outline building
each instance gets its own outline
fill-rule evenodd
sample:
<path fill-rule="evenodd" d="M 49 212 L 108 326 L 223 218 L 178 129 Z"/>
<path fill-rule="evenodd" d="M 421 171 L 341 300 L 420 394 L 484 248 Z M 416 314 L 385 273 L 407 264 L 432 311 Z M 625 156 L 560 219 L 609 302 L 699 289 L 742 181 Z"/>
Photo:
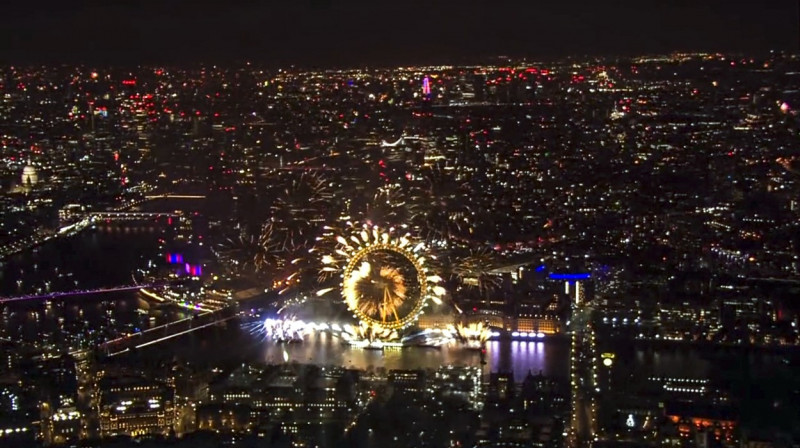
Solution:
<path fill-rule="evenodd" d="M 427 313 L 427 312 L 420 315 L 417 322 L 417 326 L 421 329 L 445 329 L 453 325 L 456 320 L 454 315 L 446 313 L 433 312 Z"/>
<path fill-rule="evenodd" d="M 395 393 L 400 393 L 421 394 L 425 392 L 426 380 L 426 375 L 424 371 L 420 370 L 391 370 L 388 375 L 388 383 Z"/>
<path fill-rule="evenodd" d="M 98 385 L 100 430 L 102 437 L 121 435 L 137 436 L 153 434 L 169 434 L 175 423 L 175 392 L 174 385 L 167 381 L 162 382 L 138 376 L 125 376 L 121 377 L 106 377 L 101 379 Z"/>
<path fill-rule="evenodd" d="M 557 315 L 550 313 L 542 313 L 540 314 L 518 316 L 516 319 L 515 331 L 520 332 L 524 332 L 548 335 L 553 335 L 562 333 L 563 330 L 561 320 Z"/>
<path fill-rule="evenodd" d="M 197 407 L 196 417 L 198 429 L 220 432 L 235 432 L 252 431 L 260 437 L 271 437 L 278 432 L 305 446 L 325 445 L 329 436 L 344 426 L 358 410 L 359 402 L 363 403 L 365 397 L 360 396 L 358 372 L 330 367 L 280 365 L 264 368 L 245 366 L 213 382 L 209 388 L 209 401 Z"/>
<path fill-rule="evenodd" d="M 436 370 L 432 385 L 432 389 L 440 391 L 444 396 L 459 397 L 471 405 L 473 409 L 481 409 L 483 404 L 483 399 L 481 379 L 482 375 L 481 369 L 477 367 L 465 367 L 443 366 Z"/>
<path fill-rule="evenodd" d="M 731 444 L 734 440 L 738 423 L 738 415 L 732 407 L 723 405 L 672 401 L 665 404 L 664 412 L 668 421 L 662 429 L 673 436 L 674 440 L 679 442 L 687 440 L 706 440 L 706 447 L 709 441 L 719 442 L 725 444 Z"/>
<path fill-rule="evenodd" d="M 515 385 L 513 373 L 509 372 L 494 372 L 490 374 L 488 393 L 488 401 L 500 403 L 501 402 L 508 402 L 512 400 L 516 397 L 516 385 Z"/>
<path fill-rule="evenodd" d="M 69 407 L 63 407 L 58 409 L 48 418 L 42 421 L 42 435 L 46 443 L 58 445 L 75 442 L 81 438 L 82 432 L 82 414 L 73 406 Z"/>
<path fill-rule="evenodd" d="M 31 165 L 26 165 L 23 169 L 21 177 L 21 184 L 26 187 L 31 187 L 37 184 L 39 180 L 37 170 Z"/>

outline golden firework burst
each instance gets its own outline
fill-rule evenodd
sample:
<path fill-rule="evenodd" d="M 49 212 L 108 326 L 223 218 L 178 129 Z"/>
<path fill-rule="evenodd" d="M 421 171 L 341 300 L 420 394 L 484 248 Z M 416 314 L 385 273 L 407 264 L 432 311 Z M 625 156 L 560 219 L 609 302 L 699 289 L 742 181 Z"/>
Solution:
<path fill-rule="evenodd" d="M 398 340 L 399 336 L 396 330 L 387 329 L 362 322 L 355 326 L 349 325 L 345 325 L 341 334 L 344 339 L 348 341 L 389 341 Z"/>
<path fill-rule="evenodd" d="M 405 279 L 398 269 L 382 265 L 379 269 L 373 269 L 370 263 L 365 261 L 344 280 L 344 296 L 350 308 L 356 308 L 362 313 L 369 316 L 379 316 L 382 322 L 386 322 L 387 318 L 394 317 L 394 320 L 399 321 L 398 308 L 406 301 L 406 292 Z"/>
<path fill-rule="evenodd" d="M 469 344 L 471 343 L 481 345 L 487 341 L 491 335 L 491 332 L 488 326 L 481 322 L 475 322 L 465 325 L 459 323 L 454 327 L 453 331 L 462 342 Z"/>
<path fill-rule="evenodd" d="M 333 254 L 323 256 L 322 273 L 332 274 L 341 271 L 342 278 L 341 289 L 344 300 L 348 307 L 362 323 L 378 328 L 395 330 L 407 327 L 415 321 L 428 301 L 439 303 L 446 290 L 438 285 L 442 278 L 430 272 L 426 264 L 424 243 L 412 241 L 408 235 L 397 237 L 393 229 L 383 230 L 376 226 L 364 226 L 361 230 L 348 236 L 332 236 L 338 244 Z M 324 288 L 317 292 L 322 295 L 335 288 Z"/>

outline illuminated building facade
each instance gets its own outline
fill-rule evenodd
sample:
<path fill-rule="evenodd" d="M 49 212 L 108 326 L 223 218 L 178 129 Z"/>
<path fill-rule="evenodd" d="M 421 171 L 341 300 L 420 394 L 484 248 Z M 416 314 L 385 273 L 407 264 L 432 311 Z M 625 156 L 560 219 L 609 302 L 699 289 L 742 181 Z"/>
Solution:
<path fill-rule="evenodd" d="M 175 421 L 175 390 L 172 384 L 159 382 L 140 377 L 118 377 L 114 378 L 102 378 L 98 386 L 99 392 L 99 407 L 100 430 L 102 438 L 118 435 L 138 436 L 152 434 L 168 434 L 173 428 Z"/>
<path fill-rule="evenodd" d="M 425 389 L 426 379 L 425 372 L 420 370 L 393 370 L 389 372 L 388 379 L 389 384 L 393 389 L 395 393 L 401 392 L 404 393 L 419 394 L 424 393 Z"/>
<path fill-rule="evenodd" d="M 444 329 L 453 325 L 456 321 L 455 317 L 449 314 L 435 313 L 424 313 L 419 316 L 419 319 L 416 325 L 421 329 Z"/>
<path fill-rule="evenodd" d="M 731 444 L 734 440 L 738 423 L 738 417 L 732 408 L 717 405 L 713 406 L 704 406 L 681 402 L 670 402 L 665 405 L 665 413 L 668 423 L 664 428 L 665 433 L 670 435 L 668 442 L 675 445 L 683 445 L 689 442 L 700 440 L 713 441 L 723 444 Z"/>
<path fill-rule="evenodd" d="M 209 401 L 198 407 L 196 415 L 197 428 L 217 432 L 238 433 L 251 431 L 264 438 L 276 431 L 291 435 L 297 446 L 314 446 L 324 440 L 326 428 L 343 424 L 357 412 L 360 398 L 358 387 L 358 372 L 337 368 L 306 366 L 295 368 L 288 366 L 275 366 L 268 368 L 245 366 L 209 387 Z"/>
<path fill-rule="evenodd" d="M 432 389 L 446 391 L 445 395 L 456 396 L 461 398 L 475 409 L 480 410 L 483 404 L 482 381 L 481 382 L 482 374 L 481 369 L 477 367 L 465 367 L 443 366 L 436 370 L 431 387 Z"/>
<path fill-rule="evenodd" d="M 564 326 L 562 320 L 557 314 L 545 311 L 535 314 L 524 314 L 516 316 L 510 315 L 505 315 L 498 312 L 491 313 L 481 312 L 474 312 L 467 315 L 460 320 L 465 324 L 481 322 L 488 323 L 489 326 L 505 335 L 515 338 L 519 337 L 521 333 L 536 335 L 540 337 L 557 335 L 564 333 Z"/>
<path fill-rule="evenodd" d="M 222 432 L 245 432 L 251 430 L 251 415 L 252 411 L 250 406 L 232 406 L 214 403 L 198 406 L 195 414 L 196 418 L 196 427 L 200 430 L 206 430 Z"/>
<path fill-rule="evenodd" d="M 48 444 L 63 444 L 77 441 L 81 436 L 82 423 L 81 414 L 75 407 L 65 407 L 59 409 L 47 419 L 42 422 L 43 424 L 42 432 L 45 439 Z"/>
<path fill-rule="evenodd" d="M 520 316 L 515 319 L 516 323 L 514 331 L 550 335 L 560 334 L 562 331 L 562 324 L 560 320 L 556 315 L 550 314 L 540 314 L 538 315 L 534 315 Z"/>

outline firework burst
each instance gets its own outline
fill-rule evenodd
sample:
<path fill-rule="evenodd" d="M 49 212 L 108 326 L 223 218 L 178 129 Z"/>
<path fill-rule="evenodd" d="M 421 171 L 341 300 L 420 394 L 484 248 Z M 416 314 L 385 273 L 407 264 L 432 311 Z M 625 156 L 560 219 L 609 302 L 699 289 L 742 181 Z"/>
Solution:
<path fill-rule="evenodd" d="M 480 348 L 488 341 L 491 335 L 491 331 L 488 326 L 481 322 L 477 322 L 464 325 L 459 323 L 453 328 L 451 330 L 456 336 L 459 341 L 471 348 Z"/>
<path fill-rule="evenodd" d="M 426 215 L 427 211 L 424 205 L 427 202 L 425 196 L 413 190 L 407 195 L 398 184 L 388 184 L 377 188 L 373 200 L 368 206 L 367 219 L 374 224 L 383 225 L 389 225 L 395 223 L 408 223 L 414 226 L 422 224 Z"/>
<path fill-rule="evenodd" d="M 342 338 L 350 342 L 366 341 L 370 342 L 377 341 L 388 341 L 397 340 L 399 336 L 396 330 L 385 329 L 379 326 L 367 324 L 363 322 L 356 326 L 350 325 L 345 325 L 341 334 Z"/>
<path fill-rule="evenodd" d="M 257 259 L 261 251 L 259 240 L 256 235 L 240 229 L 237 235 L 226 239 L 217 249 L 217 253 L 220 259 L 231 267 L 241 271 L 248 272 L 257 270 Z"/>
<path fill-rule="evenodd" d="M 350 276 L 344 279 L 343 294 L 349 307 L 357 309 L 362 313 L 369 316 L 379 316 L 382 322 L 393 316 L 395 320 L 399 322 L 398 309 L 406 301 L 406 292 L 405 279 L 398 269 L 382 265 L 379 269 L 372 269 L 370 262 L 362 262 L 360 267 L 352 272 Z"/>
<path fill-rule="evenodd" d="M 271 240 L 281 251 L 291 251 L 299 249 L 310 249 L 319 235 L 329 207 L 328 201 L 329 193 L 325 179 L 320 175 L 309 172 L 303 172 L 300 176 L 288 179 L 285 186 L 279 191 L 271 210 L 272 233 Z"/>
<path fill-rule="evenodd" d="M 285 240 L 280 232 L 272 222 L 268 222 L 262 229 L 258 242 L 258 250 L 255 255 L 253 264 L 258 272 L 269 277 L 275 287 L 280 289 L 281 294 L 286 292 L 289 288 L 313 277 L 308 275 L 318 271 L 318 260 L 311 256 L 315 250 L 303 244 L 297 245 Z"/>
<path fill-rule="evenodd" d="M 494 253 L 485 249 L 471 251 L 466 257 L 456 259 L 451 265 L 450 272 L 462 285 L 478 288 L 483 294 L 500 286 L 500 278 L 490 272 L 497 267 L 497 259 Z"/>
<path fill-rule="evenodd" d="M 364 226 L 358 231 L 353 230 L 346 236 L 335 234 L 331 236 L 336 243 L 335 250 L 322 257 L 322 275 L 333 275 L 339 272 L 342 276 L 341 289 L 344 300 L 350 310 L 364 323 L 391 330 L 404 328 L 413 322 L 429 300 L 439 304 L 446 290 L 438 284 L 442 279 L 430 271 L 426 261 L 424 243 L 412 241 L 408 235 L 396 236 L 393 228 L 386 231 L 376 226 Z M 331 286 L 318 290 L 318 295 L 323 295 L 337 288 Z"/>
<path fill-rule="evenodd" d="M 306 335 L 311 333 L 315 329 L 314 325 L 302 321 L 293 316 L 282 318 L 269 318 L 262 320 L 258 320 L 243 324 L 243 328 L 255 337 L 263 341 L 268 340 L 279 342 L 301 342 Z"/>

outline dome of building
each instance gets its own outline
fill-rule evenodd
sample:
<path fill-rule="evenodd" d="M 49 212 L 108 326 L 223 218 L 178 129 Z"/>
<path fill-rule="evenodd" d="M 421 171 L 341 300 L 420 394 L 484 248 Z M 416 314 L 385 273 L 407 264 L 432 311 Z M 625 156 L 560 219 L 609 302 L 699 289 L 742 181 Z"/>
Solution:
<path fill-rule="evenodd" d="M 26 186 L 29 185 L 35 185 L 38 181 L 38 174 L 35 168 L 30 165 L 24 167 L 22 175 L 22 184 Z"/>

